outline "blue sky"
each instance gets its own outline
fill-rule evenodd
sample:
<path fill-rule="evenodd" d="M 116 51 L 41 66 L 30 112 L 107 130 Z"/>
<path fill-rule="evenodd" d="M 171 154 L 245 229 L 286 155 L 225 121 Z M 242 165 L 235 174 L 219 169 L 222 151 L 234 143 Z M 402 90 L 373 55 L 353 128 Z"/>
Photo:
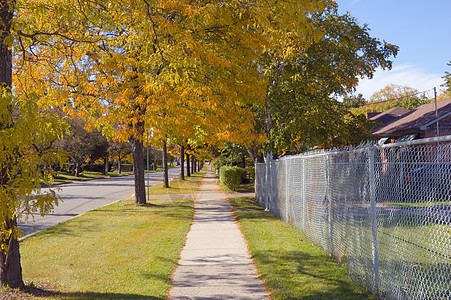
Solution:
<path fill-rule="evenodd" d="M 443 82 L 442 76 L 445 75 L 445 71 L 451 72 L 451 67 L 446 65 L 451 59 L 451 0 L 336 0 L 340 14 L 350 12 L 352 16 L 356 18 L 361 25 L 368 24 L 371 36 L 399 46 L 399 51 L 397 56 L 394 60 L 392 71 L 377 70 L 372 80 L 361 80 L 357 89 L 357 93 L 362 93 L 368 101 L 373 93 L 383 88 L 390 83 L 410 86 L 421 91 L 430 90 L 434 87 L 440 89 Z M 432 97 L 433 92 L 429 91 L 428 96 Z"/>

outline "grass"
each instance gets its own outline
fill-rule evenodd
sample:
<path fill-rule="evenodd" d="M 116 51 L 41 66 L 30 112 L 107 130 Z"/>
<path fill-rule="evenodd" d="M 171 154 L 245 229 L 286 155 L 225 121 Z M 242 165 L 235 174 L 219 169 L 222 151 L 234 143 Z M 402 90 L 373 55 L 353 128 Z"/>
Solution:
<path fill-rule="evenodd" d="M 291 226 L 275 218 L 272 213 L 266 212 L 260 207 L 255 204 L 255 200 L 251 197 L 230 198 L 230 200 L 241 229 L 248 243 L 250 252 L 261 276 L 271 294 L 271 299 L 375 299 L 375 297 L 364 292 L 350 281 L 346 265 L 338 266 L 337 262 L 319 248 L 310 243 Z"/>
<path fill-rule="evenodd" d="M 45 299 L 165 299 L 171 284 L 171 274 L 177 265 L 177 261 L 191 223 L 194 210 L 192 199 L 174 199 L 170 200 L 150 200 L 151 206 L 143 207 L 135 207 L 131 201 L 123 201 L 87 213 L 79 217 L 53 227 L 23 241 L 21 245 L 22 263 L 24 279 L 34 284 L 55 286 L 59 292 L 51 297 L 45 297 Z"/>
<path fill-rule="evenodd" d="M 255 186 L 254 182 L 250 182 L 252 183 L 244 183 L 246 184 L 241 183 L 237 188 L 233 190 L 229 188 L 223 184 L 220 183 L 220 186 L 223 191 L 227 193 L 239 192 L 240 193 L 253 193 L 255 190 Z"/>
<path fill-rule="evenodd" d="M 123 172 L 120 174 L 117 172 L 110 172 L 106 175 L 104 175 L 100 172 L 98 172 L 82 171 L 78 177 L 77 177 L 69 173 L 58 172 L 57 176 L 55 176 L 53 184 L 54 183 L 60 183 L 74 181 L 80 181 L 94 179 L 108 177 L 114 177 L 124 175 L 130 175 L 134 173 L 132 172 Z"/>
<path fill-rule="evenodd" d="M 201 178 L 203 178 L 206 172 L 204 169 L 200 172 L 194 173 L 189 177 L 185 177 L 185 180 L 181 180 L 177 179 L 170 182 L 169 188 L 164 188 L 162 183 L 150 187 L 148 193 L 151 195 L 174 194 L 192 194 L 196 193 L 199 189 L 201 182 Z"/>
<path fill-rule="evenodd" d="M 252 183 L 242 184 L 240 184 L 239 188 L 235 191 L 242 193 L 250 193 L 255 191 L 255 185 L 253 181 Z"/>
<path fill-rule="evenodd" d="M 134 173 L 132 172 L 124 172 L 124 171 L 119 174 L 117 171 L 111 172 L 109 172 L 105 175 L 100 172 L 84 171 L 80 173 L 78 177 L 77 177 L 71 174 L 73 173 L 60 172 L 54 177 L 53 184 L 58 183 L 63 183 L 73 181 L 80 181 L 109 177 L 114 177 L 126 175 L 131 175 Z M 150 173 L 163 171 L 163 168 L 157 168 L 157 170 L 151 170 Z"/>
<path fill-rule="evenodd" d="M 451 201 L 425 201 L 423 202 L 383 202 L 383 206 L 384 205 L 390 208 L 402 209 L 417 208 L 426 208 L 437 205 L 451 205 Z"/>

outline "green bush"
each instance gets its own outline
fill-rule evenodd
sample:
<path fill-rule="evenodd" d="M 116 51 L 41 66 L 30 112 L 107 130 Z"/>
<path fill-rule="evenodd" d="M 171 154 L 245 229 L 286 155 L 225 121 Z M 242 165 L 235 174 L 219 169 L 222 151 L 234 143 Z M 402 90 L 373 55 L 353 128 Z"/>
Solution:
<path fill-rule="evenodd" d="M 236 190 L 239 188 L 241 181 L 242 169 L 238 167 L 234 166 L 222 166 L 220 169 L 220 181 L 223 186 L 228 189 L 232 190 Z"/>
<path fill-rule="evenodd" d="M 246 174 L 246 178 L 250 181 L 249 182 L 253 183 L 255 180 L 255 167 L 253 166 L 249 166 L 245 169 L 246 171 L 245 170 Z"/>

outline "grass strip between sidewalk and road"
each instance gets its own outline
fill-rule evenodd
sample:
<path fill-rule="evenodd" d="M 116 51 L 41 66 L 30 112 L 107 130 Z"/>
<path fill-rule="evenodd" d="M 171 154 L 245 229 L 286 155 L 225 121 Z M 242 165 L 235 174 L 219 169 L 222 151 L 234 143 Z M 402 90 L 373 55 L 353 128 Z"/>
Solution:
<path fill-rule="evenodd" d="M 337 262 L 321 249 L 308 242 L 305 237 L 297 232 L 295 228 L 278 219 L 271 213 L 266 211 L 256 204 L 253 197 L 241 197 L 228 199 L 234 208 L 234 212 L 243 234 L 247 241 L 250 252 L 260 275 L 271 295 L 271 299 L 377 299 L 360 289 L 350 281 L 346 265 L 338 266 Z"/>
<path fill-rule="evenodd" d="M 102 178 L 113 177 L 123 176 L 127 175 L 131 175 L 134 173 L 132 172 L 123 172 L 119 174 L 118 172 L 110 172 L 105 175 L 100 172 L 84 171 L 83 170 L 78 177 L 68 173 L 58 172 L 57 174 L 53 179 L 52 184 L 65 183 L 73 181 L 83 181 Z M 41 183 L 45 184 L 44 182 Z"/>
<path fill-rule="evenodd" d="M 148 193 L 151 195 L 176 194 L 192 194 L 197 193 L 201 184 L 201 180 L 206 174 L 205 168 L 199 172 L 192 174 L 189 177 L 185 176 L 185 180 L 176 179 L 169 182 L 169 188 L 164 188 L 162 183 L 151 186 Z"/>
<path fill-rule="evenodd" d="M 166 299 L 171 283 L 171 277 L 191 224 L 194 211 L 192 197 L 183 199 L 151 199 L 148 206 L 134 206 L 132 200 L 122 201 L 92 211 L 39 233 L 21 242 L 21 254 L 24 280 L 30 285 L 58 291 L 53 295 L 41 299 Z M 179 188 L 190 193 L 197 192 L 203 174 L 197 174 L 195 178 L 181 182 Z M 193 187 L 192 182 L 198 182 L 197 189 Z"/>

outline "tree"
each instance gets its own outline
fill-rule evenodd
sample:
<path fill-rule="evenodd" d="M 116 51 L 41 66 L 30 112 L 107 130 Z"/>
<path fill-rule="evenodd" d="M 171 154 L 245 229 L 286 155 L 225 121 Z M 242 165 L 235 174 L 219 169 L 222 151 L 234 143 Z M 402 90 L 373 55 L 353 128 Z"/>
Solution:
<path fill-rule="evenodd" d="M 108 142 L 106 139 L 98 130 L 94 129 L 91 132 L 86 129 L 84 121 L 80 117 L 76 116 L 72 118 L 65 118 L 60 113 L 60 117 L 64 118 L 70 126 L 70 131 L 61 140 L 56 143 L 56 146 L 67 152 L 69 156 L 75 163 L 75 176 L 78 177 L 81 170 L 81 165 L 88 161 L 91 163 L 106 156 L 108 151 Z"/>
<path fill-rule="evenodd" d="M 384 88 L 379 91 L 374 93 L 370 98 L 370 102 L 368 103 L 367 107 L 376 108 L 380 111 L 384 111 L 397 106 L 403 107 L 407 109 L 414 109 L 421 105 L 431 102 L 424 95 L 418 95 L 420 94 L 418 90 L 412 87 L 392 84 L 390 84 Z"/>
<path fill-rule="evenodd" d="M 442 95 L 441 93 L 440 98 L 444 99 L 445 98 L 451 97 L 451 73 L 449 72 L 445 72 L 445 75 L 441 78 L 443 78 L 445 82 L 441 85 L 445 89 L 442 91 Z M 451 61 L 446 65 L 451 66 Z"/>
<path fill-rule="evenodd" d="M 185 179 L 184 171 L 185 155 L 185 149 L 184 145 L 180 145 L 180 157 L 179 155 L 180 161 L 180 179 L 183 180 Z"/>
<path fill-rule="evenodd" d="M 45 69 L 35 70 L 33 65 L 27 65 L 32 74 L 46 74 L 37 81 L 53 82 L 53 89 L 47 92 L 49 102 L 63 104 L 66 110 L 89 116 L 89 120 L 107 132 L 108 124 L 120 124 L 111 131 L 124 141 L 129 140 L 133 145 L 135 173 L 135 192 L 137 204 L 145 203 L 142 157 L 142 142 L 144 133 L 152 127 L 155 131 L 154 140 L 188 138 L 213 143 L 214 140 L 236 140 L 245 141 L 253 126 L 252 113 L 249 108 L 252 103 L 262 101 L 266 78 L 262 76 L 256 63 L 264 48 L 275 42 L 279 32 L 293 28 L 301 28 L 304 33 L 311 29 L 305 21 L 307 14 L 323 9 L 326 1 L 255 1 L 248 4 L 236 0 L 230 1 L 108 1 L 108 5 L 104 5 L 104 1 L 95 0 L 84 3 L 65 1 L 55 2 L 55 7 L 39 4 L 32 6 L 33 12 L 39 15 L 21 36 L 39 42 L 41 46 L 32 52 L 44 55 L 48 64 Z M 25 14 L 30 8 L 25 5 L 21 14 Z M 45 20 L 39 11 L 46 11 Z M 61 103 L 60 98 L 70 102 Z M 200 127 L 202 135 L 196 134 Z"/>
<path fill-rule="evenodd" d="M 348 108 L 358 108 L 366 104 L 367 102 L 366 100 L 360 92 L 358 95 L 345 96 L 343 100 L 343 104 Z"/>
<path fill-rule="evenodd" d="M 67 2 L 58 3 L 56 9 L 45 8 L 48 12 L 45 30 L 42 30 L 42 20 L 38 20 L 30 29 L 40 28 L 41 32 L 53 32 L 57 27 L 57 34 L 45 34 L 37 35 L 22 31 L 22 36 L 37 40 L 42 44 L 59 45 L 50 51 L 44 47 L 33 50 L 41 54 L 52 52 L 47 58 L 48 65 L 41 80 L 53 82 L 55 88 L 48 93 L 47 99 L 54 103 L 55 99 L 68 99 L 71 103 L 62 103 L 69 112 L 88 115 L 96 126 L 108 127 L 117 124 L 114 134 L 124 141 L 128 140 L 133 144 L 135 179 L 135 194 L 138 205 L 145 203 L 142 157 L 142 142 L 146 127 L 151 128 L 167 115 L 168 111 L 177 107 L 177 100 L 192 80 L 188 80 L 194 74 L 213 74 L 204 67 L 217 62 L 220 56 L 204 51 L 195 52 L 200 44 L 200 40 L 220 34 L 227 29 L 230 24 L 225 23 L 216 29 L 215 25 L 223 19 L 212 18 L 216 24 L 209 24 L 207 29 L 200 21 L 207 14 L 213 15 L 219 10 L 232 13 L 229 7 L 184 1 L 169 2 L 147 1 L 130 1 L 126 4 L 122 1 L 110 1 L 107 8 L 102 1 L 91 1 L 85 5 Z M 192 4 L 198 5 L 200 14 L 191 8 Z M 196 97 L 192 97 L 192 101 L 202 101 L 198 92 Z M 159 128 L 164 136 L 165 128 Z M 34 69 L 33 65 L 28 65 L 28 69 Z M 200 88 L 206 84 L 195 84 Z M 36 69 L 32 74 L 39 74 Z M 252 32 L 247 32 L 248 38 Z M 73 18 L 81 15 L 80 19 Z"/>
<path fill-rule="evenodd" d="M 359 77 L 371 77 L 377 67 L 391 68 L 390 57 L 396 55 L 397 47 L 369 36 L 367 26 L 360 26 L 356 19 L 347 14 L 339 15 L 334 6 L 306 17 L 317 33 L 323 33 L 319 38 L 311 37 L 291 31 L 286 40 L 281 42 L 279 47 L 268 48 L 260 60 L 261 67 L 270 80 L 266 92 L 266 103 L 262 106 L 255 106 L 256 132 L 266 135 L 266 141 L 262 144 L 257 143 L 247 147 L 253 158 L 261 157 L 262 151 L 279 154 L 301 152 L 316 146 L 323 148 L 347 145 L 367 137 L 368 124 L 360 117 L 349 111 L 337 98 L 355 90 Z"/>
<path fill-rule="evenodd" d="M 108 152 L 111 157 L 117 159 L 117 168 L 119 175 L 122 171 L 121 167 L 121 163 L 124 158 L 132 152 L 131 150 L 131 146 L 129 143 L 125 142 L 113 142 L 115 141 L 109 143 Z"/>
<path fill-rule="evenodd" d="M 162 143 L 162 152 L 163 170 L 163 184 L 164 188 L 169 188 L 168 168 L 167 146 L 167 144 L 166 140 L 163 140 Z"/>
<path fill-rule="evenodd" d="M 31 87 L 17 91 L 12 88 L 17 81 L 13 69 L 13 54 L 12 49 L 20 49 L 19 45 L 15 43 L 13 27 L 16 5 L 16 1 L 0 0 L 0 7 L 0 286 L 8 286 L 12 288 L 19 288 L 23 287 L 22 273 L 20 259 L 19 242 L 20 232 L 17 226 L 17 221 L 24 218 L 33 213 L 38 213 L 42 215 L 49 213 L 58 202 L 58 198 L 53 190 L 42 192 L 40 188 L 41 179 L 50 185 L 54 174 L 52 167 L 56 162 L 64 163 L 62 151 L 55 152 L 50 145 L 64 133 L 64 125 L 56 115 L 39 109 L 36 104 L 42 95 L 35 92 Z M 14 23 L 14 29 L 20 28 L 20 24 Z"/>

